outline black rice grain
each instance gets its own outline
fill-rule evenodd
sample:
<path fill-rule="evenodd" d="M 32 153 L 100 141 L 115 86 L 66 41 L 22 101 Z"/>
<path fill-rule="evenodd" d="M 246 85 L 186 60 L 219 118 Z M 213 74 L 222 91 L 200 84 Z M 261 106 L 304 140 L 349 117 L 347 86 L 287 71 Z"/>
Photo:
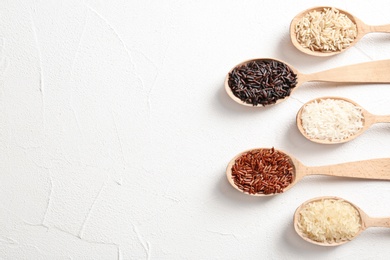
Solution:
<path fill-rule="evenodd" d="M 260 105 L 264 106 L 274 104 L 277 100 L 282 99 L 290 95 L 291 91 L 297 84 L 297 75 L 292 71 L 290 67 L 283 63 L 275 60 L 254 60 L 238 66 L 229 73 L 228 84 L 234 95 L 244 102 L 255 106 Z"/>

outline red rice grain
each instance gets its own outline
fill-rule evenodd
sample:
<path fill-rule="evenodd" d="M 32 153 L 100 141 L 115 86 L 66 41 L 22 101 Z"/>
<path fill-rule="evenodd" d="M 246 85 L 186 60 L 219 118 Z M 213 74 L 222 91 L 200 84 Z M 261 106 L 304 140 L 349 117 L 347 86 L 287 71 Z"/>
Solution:
<path fill-rule="evenodd" d="M 238 188 L 246 193 L 253 194 L 269 194 L 280 193 L 294 181 L 294 165 L 289 156 L 273 148 L 269 149 L 256 149 L 246 152 L 237 158 L 231 169 L 233 181 Z"/>

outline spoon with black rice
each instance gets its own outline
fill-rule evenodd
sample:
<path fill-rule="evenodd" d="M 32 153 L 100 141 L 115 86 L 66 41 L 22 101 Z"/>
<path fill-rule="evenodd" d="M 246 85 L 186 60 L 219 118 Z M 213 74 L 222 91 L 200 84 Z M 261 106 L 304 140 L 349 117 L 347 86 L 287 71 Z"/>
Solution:
<path fill-rule="evenodd" d="M 290 96 L 293 91 L 303 83 L 312 81 L 323 82 L 354 83 L 390 83 L 390 59 L 374 61 L 344 66 L 310 74 L 304 74 L 299 72 L 292 66 L 283 61 L 269 58 L 259 58 L 242 62 L 230 70 L 225 79 L 225 89 L 228 94 L 233 100 L 242 105 L 247 106 L 261 107 L 280 103 Z"/>

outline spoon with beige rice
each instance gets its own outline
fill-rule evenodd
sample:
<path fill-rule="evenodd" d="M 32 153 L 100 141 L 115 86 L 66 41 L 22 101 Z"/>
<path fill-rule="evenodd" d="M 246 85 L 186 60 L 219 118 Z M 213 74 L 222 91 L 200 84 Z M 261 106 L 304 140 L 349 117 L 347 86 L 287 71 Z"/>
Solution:
<path fill-rule="evenodd" d="M 293 221 L 294 223 L 294 228 L 298 235 L 306 241 L 321 246 L 337 246 L 348 242 L 357 237 L 361 232 L 370 227 L 390 227 L 390 218 L 374 218 L 370 217 L 358 207 L 350 202 L 338 197 L 318 197 L 309 200 L 300 205 L 295 212 Z"/>
<path fill-rule="evenodd" d="M 332 7 L 321 6 L 319 7 L 310 8 L 300 13 L 294 17 L 290 25 L 290 37 L 293 44 L 297 49 L 304 53 L 315 56 L 331 56 L 342 52 L 353 46 L 365 35 L 369 33 L 377 32 L 390 33 L 390 24 L 384 25 L 373 26 L 365 24 L 359 19 L 346 11 Z"/>

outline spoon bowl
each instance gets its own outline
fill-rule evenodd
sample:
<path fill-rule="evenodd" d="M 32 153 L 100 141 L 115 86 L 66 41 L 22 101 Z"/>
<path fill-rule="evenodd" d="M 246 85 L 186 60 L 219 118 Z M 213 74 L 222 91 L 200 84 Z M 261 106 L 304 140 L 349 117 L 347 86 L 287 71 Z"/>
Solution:
<path fill-rule="evenodd" d="M 301 204 L 296 210 L 293 218 L 294 228 L 296 232 L 301 238 L 310 243 L 322 246 L 336 246 L 344 244 L 354 239 L 359 235 L 366 229 L 370 227 L 390 227 L 390 218 L 374 218 L 370 217 L 362 210 L 358 207 L 352 203 L 348 201 L 338 197 L 328 196 L 320 197 L 311 199 Z M 335 242 L 322 242 L 316 241 L 308 237 L 301 229 L 298 224 L 300 221 L 300 212 L 309 204 L 315 202 L 321 201 L 324 200 L 333 200 L 345 202 L 349 204 L 354 208 L 355 208 L 357 212 L 360 219 L 360 229 L 350 238 Z"/>
<path fill-rule="evenodd" d="M 253 105 L 249 103 L 247 103 L 242 100 L 234 94 L 229 84 L 229 79 L 231 74 L 234 69 L 247 64 L 251 62 L 256 62 L 260 61 L 260 62 L 264 61 L 268 62 L 269 61 L 274 61 L 278 62 L 283 63 L 289 67 L 293 72 L 294 74 L 298 75 L 299 72 L 292 66 L 286 62 L 282 61 L 278 59 L 270 58 L 255 58 L 257 59 L 252 59 L 244 61 L 238 64 L 231 69 L 228 73 L 225 78 L 224 84 L 225 90 L 229 96 L 231 98 L 236 102 L 244 106 L 247 106 L 252 107 Z M 285 98 L 281 98 L 281 99 L 276 100 L 276 104 L 280 103 L 285 100 Z M 292 89 L 290 95 L 292 92 L 296 87 Z M 257 107 L 261 107 L 261 105 L 256 105 Z M 295 85 L 298 86 L 298 85 L 299 84 Z"/>
<path fill-rule="evenodd" d="M 364 23 L 360 19 L 353 15 L 348 12 L 338 8 L 334 8 L 341 12 L 340 13 L 344 14 L 356 25 L 357 33 L 356 37 L 352 43 L 346 48 L 336 51 L 325 52 L 317 51 L 313 51 L 301 45 L 297 40 L 296 32 L 295 30 L 296 26 L 303 17 L 308 13 L 313 11 L 317 11 L 321 12 L 325 7 L 330 9 L 333 7 L 325 6 L 319 6 L 317 7 L 309 8 L 296 15 L 291 22 L 290 27 L 290 38 L 293 45 L 300 51 L 306 54 L 314 56 L 323 57 L 327 57 L 338 54 L 350 48 L 356 44 L 362 37 L 369 33 L 378 32 L 390 32 L 390 24 L 386 25 L 372 26 Z"/>
<path fill-rule="evenodd" d="M 227 166 L 226 171 L 227 178 L 230 184 L 237 190 L 246 194 L 248 194 L 252 196 L 271 196 L 279 193 L 272 193 L 268 194 L 260 193 L 249 193 L 239 188 L 239 187 L 235 182 L 233 175 L 234 175 L 233 170 L 233 168 L 237 160 L 238 159 L 242 156 L 250 152 L 258 150 L 272 150 L 273 148 L 272 149 L 266 148 L 254 148 L 256 149 L 252 149 L 246 150 L 238 154 L 231 159 Z M 280 153 L 285 155 L 290 161 L 290 162 L 293 166 L 292 173 L 292 182 L 287 187 L 283 189 L 283 192 L 289 190 L 297 181 L 296 169 L 296 165 L 300 166 L 300 162 L 295 159 L 295 158 L 280 150 L 279 151 Z"/>
<path fill-rule="evenodd" d="M 226 170 L 226 175 L 229 182 L 236 190 L 252 196 L 269 196 L 279 194 L 289 190 L 303 178 L 308 175 L 321 175 L 356 178 L 383 180 L 390 180 L 390 171 L 387 170 L 390 168 L 390 158 L 382 158 L 358 161 L 324 166 L 306 166 L 292 156 L 282 151 L 271 148 L 256 148 L 252 149 L 246 150 L 234 156 L 228 164 Z M 275 161 L 272 156 L 274 150 L 285 157 L 292 166 L 291 170 L 292 176 L 291 181 L 282 189 L 266 194 L 262 192 L 251 193 L 239 187 L 236 175 L 237 172 L 242 170 L 236 168 L 240 159 L 252 152 L 260 151 L 261 150 L 272 154 L 269 161 Z M 248 183 L 253 180 L 255 182 L 257 178 L 266 183 L 263 185 L 273 185 L 274 183 L 272 173 L 270 173 L 270 164 L 265 160 L 259 160 L 262 162 L 256 162 L 262 165 L 262 169 L 256 168 L 258 166 L 247 166 L 245 170 L 244 174 L 248 174 Z M 243 184 L 244 188 L 253 186 L 253 184 Z M 286 173 L 278 173 L 280 176 Z"/>
<path fill-rule="evenodd" d="M 225 77 L 224 86 L 227 93 L 234 101 L 241 105 L 255 107 L 260 107 L 278 104 L 285 100 L 301 85 L 306 82 L 327 82 L 350 83 L 390 83 L 390 59 L 386 60 L 381 60 L 349 65 L 309 74 L 305 74 L 300 72 L 288 63 L 277 59 L 269 58 L 259 58 L 255 59 L 247 60 L 238 64 L 231 69 Z M 279 98 L 272 104 L 263 105 L 259 104 L 254 105 L 250 103 L 247 103 L 234 94 L 230 85 L 229 84 L 229 80 L 234 70 L 251 62 L 260 62 L 263 61 L 273 61 L 285 64 L 296 76 L 296 82 L 295 87 L 290 88 L 290 94 L 284 97 Z M 259 88 L 267 89 L 267 86 L 259 85 Z M 247 75 L 242 76 L 247 78 Z"/>
<path fill-rule="evenodd" d="M 313 142 L 323 144 L 338 144 L 347 142 L 352 140 L 356 138 L 362 134 L 374 124 L 377 123 L 383 123 L 390 122 L 390 115 L 375 115 L 370 113 L 365 109 L 355 102 L 349 99 L 341 97 L 320 97 L 322 98 L 317 98 L 309 101 L 302 106 L 298 112 L 296 118 L 296 123 L 299 130 L 304 137 Z M 326 100 L 327 99 L 336 100 L 340 100 L 345 101 L 350 103 L 360 110 L 362 115 L 362 120 L 363 126 L 358 132 L 343 139 L 333 140 L 329 138 L 327 139 L 317 139 L 310 136 L 306 131 L 303 125 L 302 114 L 306 106 L 314 102 L 318 103 L 322 100 Z"/>

